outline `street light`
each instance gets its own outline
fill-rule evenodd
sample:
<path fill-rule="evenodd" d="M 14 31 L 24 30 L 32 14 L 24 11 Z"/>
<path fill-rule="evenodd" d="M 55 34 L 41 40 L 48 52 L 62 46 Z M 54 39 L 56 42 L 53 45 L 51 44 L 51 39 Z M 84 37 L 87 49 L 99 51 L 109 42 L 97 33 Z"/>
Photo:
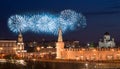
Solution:
<path fill-rule="evenodd" d="M 38 47 L 36 48 L 38 52 L 40 51 L 40 47 Z"/>
<path fill-rule="evenodd" d="M 39 52 L 40 51 L 40 47 L 35 48 L 37 49 L 37 52 Z M 40 57 L 39 56 L 38 54 L 40 53 L 37 53 L 36 54 L 36 58 Z"/>

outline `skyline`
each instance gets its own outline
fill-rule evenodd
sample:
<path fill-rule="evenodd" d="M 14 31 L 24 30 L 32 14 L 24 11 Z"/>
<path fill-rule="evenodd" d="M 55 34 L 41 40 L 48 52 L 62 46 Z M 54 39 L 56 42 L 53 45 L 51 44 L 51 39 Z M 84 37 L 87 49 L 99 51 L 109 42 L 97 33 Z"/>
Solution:
<path fill-rule="evenodd" d="M 79 40 L 81 42 L 86 42 L 84 43 L 90 42 L 94 42 L 92 41 L 98 42 L 100 38 L 104 35 L 105 32 L 109 32 L 111 36 L 115 38 L 115 41 L 119 42 L 120 40 L 120 31 L 119 33 L 120 27 L 119 29 L 120 23 L 120 4 L 119 6 L 120 2 L 119 0 L 113 1 L 115 0 L 102 0 L 98 1 L 94 0 L 90 1 L 88 0 L 84 1 L 80 0 L 72 1 L 67 1 L 61 0 L 57 1 L 53 0 L 53 1 L 46 0 L 38 1 L 40 0 L 31 1 L 33 0 L 28 0 L 24 1 L 24 0 L 19 1 L 11 0 L 13 1 L 7 0 L 3 0 L 5 1 L 0 1 L 0 7 L 1 11 L 0 16 L 0 39 L 17 39 L 17 34 L 14 33 L 10 31 L 7 25 L 8 18 L 12 15 L 16 14 L 20 14 L 28 12 L 48 11 L 55 13 L 62 11 L 60 10 L 71 9 L 80 12 L 86 17 L 87 21 L 87 27 L 84 29 L 76 30 L 71 32 L 67 32 L 67 33 L 63 35 L 63 40 Z M 37 34 L 30 32 L 26 32 L 28 33 L 23 33 L 23 36 L 25 40 L 42 40 L 42 38 L 44 38 L 48 40 L 57 40 L 57 37 L 53 35 L 41 34 Z"/>

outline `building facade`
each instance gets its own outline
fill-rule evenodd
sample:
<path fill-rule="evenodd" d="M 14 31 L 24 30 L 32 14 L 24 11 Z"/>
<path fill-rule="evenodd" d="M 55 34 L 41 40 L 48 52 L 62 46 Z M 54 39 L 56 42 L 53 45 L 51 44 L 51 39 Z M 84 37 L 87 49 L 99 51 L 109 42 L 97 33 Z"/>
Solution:
<path fill-rule="evenodd" d="M 0 40 L 0 53 L 5 55 L 8 54 L 16 54 L 16 45 L 17 41 L 13 40 Z"/>
<path fill-rule="evenodd" d="M 24 56 L 24 54 L 23 53 L 27 51 L 25 50 L 24 49 L 24 44 L 22 35 L 21 32 L 18 36 L 18 41 L 14 40 L 0 40 L 0 57 L 5 57 L 3 56 L 15 54 L 17 55 Z"/>

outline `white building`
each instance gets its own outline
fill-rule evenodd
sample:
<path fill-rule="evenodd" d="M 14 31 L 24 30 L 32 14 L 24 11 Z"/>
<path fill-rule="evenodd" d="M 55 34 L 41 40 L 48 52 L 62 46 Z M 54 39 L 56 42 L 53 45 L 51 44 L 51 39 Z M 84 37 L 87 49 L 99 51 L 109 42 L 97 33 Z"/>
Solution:
<path fill-rule="evenodd" d="M 103 41 L 101 38 L 99 42 L 99 47 L 115 47 L 115 45 L 114 38 L 112 38 L 111 40 L 110 35 L 107 31 L 104 35 Z"/>

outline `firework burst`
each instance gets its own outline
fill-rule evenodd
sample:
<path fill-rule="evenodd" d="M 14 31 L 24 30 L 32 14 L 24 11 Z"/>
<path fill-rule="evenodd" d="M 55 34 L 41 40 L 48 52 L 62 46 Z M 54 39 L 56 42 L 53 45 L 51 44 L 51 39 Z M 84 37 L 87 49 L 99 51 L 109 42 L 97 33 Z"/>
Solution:
<path fill-rule="evenodd" d="M 11 16 L 8 20 L 8 27 L 9 27 L 11 31 L 15 32 L 19 32 L 19 31 L 23 32 L 30 31 L 38 33 L 41 33 L 52 34 L 56 35 L 59 27 L 61 27 L 64 34 L 67 31 L 73 31 L 77 29 L 78 28 L 83 28 L 87 26 L 86 21 L 85 15 L 84 17 L 81 13 L 78 13 L 72 10 L 64 10 L 59 13 L 61 14 L 57 14 L 59 16 L 56 16 L 56 14 L 47 13 L 41 13 L 30 15 L 27 14 L 26 16 L 26 14 L 22 15 L 17 15 Z"/>
<path fill-rule="evenodd" d="M 24 16 L 18 15 L 13 15 L 15 16 L 11 16 L 8 20 L 8 27 L 9 27 L 11 31 L 16 32 L 16 33 L 22 31 L 23 32 L 27 31 L 27 29 L 26 20 Z"/>

